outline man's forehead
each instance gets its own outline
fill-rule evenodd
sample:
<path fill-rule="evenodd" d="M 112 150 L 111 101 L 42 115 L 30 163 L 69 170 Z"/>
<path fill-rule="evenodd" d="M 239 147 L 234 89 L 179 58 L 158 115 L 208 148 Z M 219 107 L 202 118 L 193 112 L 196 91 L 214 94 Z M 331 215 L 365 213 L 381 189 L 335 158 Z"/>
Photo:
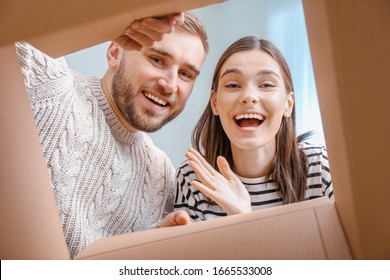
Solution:
<path fill-rule="evenodd" d="M 205 56 L 205 52 L 200 38 L 197 36 L 188 32 L 176 30 L 175 32 L 166 35 L 162 41 L 156 42 L 154 46 L 150 48 L 144 49 L 145 53 L 152 52 L 157 53 L 167 58 L 177 61 L 181 64 L 191 65 L 191 66 L 195 71 L 199 71 L 200 67 L 202 64 Z"/>

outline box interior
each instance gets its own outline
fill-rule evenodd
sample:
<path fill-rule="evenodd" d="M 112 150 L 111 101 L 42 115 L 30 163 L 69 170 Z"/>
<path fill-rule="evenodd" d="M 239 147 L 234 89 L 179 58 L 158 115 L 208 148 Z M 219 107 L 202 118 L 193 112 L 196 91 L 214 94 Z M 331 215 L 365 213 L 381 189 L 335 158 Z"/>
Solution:
<path fill-rule="evenodd" d="M 335 191 L 336 205 L 326 203 L 322 200 L 300 203 L 253 213 L 178 228 L 162 229 L 121 236 L 98 241 L 80 253 L 79 258 L 189 258 L 268 258 L 341 259 L 346 258 L 369 259 L 390 259 L 390 207 L 387 174 L 390 169 L 390 150 L 387 146 L 390 130 L 388 107 L 390 97 L 387 77 L 390 72 L 389 2 L 385 0 L 342 0 L 303 0 L 304 9 L 319 99 Z M 1 259 L 67 259 L 68 255 L 39 141 L 13 44 L 17 40 L 26 40 L 54 57 L 62 55 L 115 38 L 136 18 L 190 9 L 221 2 L 217 0 L 184 1 L 170 0 L 125 1 L 111 1 L 109 6 L 102 1 L 79 0 L 77 4 L 63 2 L 61 7 L 39 0 L 31 4 L 20 1 L 3 1 L 0 19 L 1 26 L 13 26 L 0 34 L 0 88 L 0 126 L 3 132 L 0 138 L 0 149 L 2 156 L 0 163 L 0 215 L 3 225 L 0 237 Z M 249 236 L 242 245 L 246 251 L 224 245 L 237 240 L 241 235 Z M 187 250 L 171 249 L 174 241 L 192 246 L 191 255 Z M 217 246 L 218 250 L 202 247 L 197 242 L 191 243 L 193 239 Z M 29 28 L 19 23 L 28 22 Z M 213 238 L 206 242 L 208 236 Z"/>

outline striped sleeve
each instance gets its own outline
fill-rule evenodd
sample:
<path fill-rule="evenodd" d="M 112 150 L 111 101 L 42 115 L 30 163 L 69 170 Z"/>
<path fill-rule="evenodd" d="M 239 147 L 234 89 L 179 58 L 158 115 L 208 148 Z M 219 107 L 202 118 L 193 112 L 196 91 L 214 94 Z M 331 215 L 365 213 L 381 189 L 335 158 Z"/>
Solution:
<path fill-rule="evenodd" d="M 305 151 L 308 159 L 308 177 L 307 179 L 308 187 L 306 195 L 306 199 L 312 199 L 320 197 L 327 196 L 334 202 L 334 195 L 329 162 L 326 148 L 322 146 L 308 144 L 304 143 L 301 148 Z"/>
<path fill-rule="evenodd" d="M 196 173 L 188 167 L 188 161 L 185 161 L 178 169 L 176 175 L 176 191 L 174 205 L 174 210 L 185 210 L 193 221 L 198 221 L 203 220 L 201 212 L 196 207 L 198 204 L 190 187 L 191 185 L 191 179 Z"/>
<path fill-rule="evenodd" d="M 176 190 L 174 206 L 175 210 L 185 210 L 189 215 L 193 221 L 198 221 L 215 218 L 227 215 L 222 209 L 219 205 L 209 199 L 201 192 L 191 185 L 192 180 L 199 180 L 196 175 L 192 168 L 188 165 L 188 161 L 185 161 L 178 169 L 176 175 Z"/>

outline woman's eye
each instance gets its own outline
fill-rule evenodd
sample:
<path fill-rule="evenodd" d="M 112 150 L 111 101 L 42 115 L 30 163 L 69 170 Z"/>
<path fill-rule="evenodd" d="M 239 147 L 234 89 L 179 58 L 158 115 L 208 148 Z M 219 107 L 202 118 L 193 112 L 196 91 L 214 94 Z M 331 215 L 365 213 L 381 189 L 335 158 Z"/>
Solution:
<path fill-rule="evenodd" d="M 233 83 L 229 83 L 224 86 L 227 88 L 239 88 L 240 87 L 239 84 Z"/>
<path fill-rule="evenodd" d="M 272 83 L 266 83 L 268 82 L 260 84 L 260 86 L 258 87 L 265 88 L 271 88 L 276 86 Z"/>

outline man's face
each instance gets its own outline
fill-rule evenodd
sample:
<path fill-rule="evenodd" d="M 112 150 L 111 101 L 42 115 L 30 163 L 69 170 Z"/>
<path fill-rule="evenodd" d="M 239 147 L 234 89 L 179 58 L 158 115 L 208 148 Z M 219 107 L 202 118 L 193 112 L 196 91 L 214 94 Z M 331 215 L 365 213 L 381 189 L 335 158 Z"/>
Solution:
<path fill-rule="evenodd" d="M 150 48 L 145 48 L 140 51 L 124 51 L 123 55 L 114 73 L 112 88 L 112 94 L 116 105 L 128 123 L 134 131 L 139 130 L 147 132 L 154 132 L 173 119 L 183 110 L 192 90 L 205 56 L 205 54 L 202 43 L 199 37 L 177 29 L 173 33 L 167 34 L 161 42 L 156 43 L 154 47 Z"/>

